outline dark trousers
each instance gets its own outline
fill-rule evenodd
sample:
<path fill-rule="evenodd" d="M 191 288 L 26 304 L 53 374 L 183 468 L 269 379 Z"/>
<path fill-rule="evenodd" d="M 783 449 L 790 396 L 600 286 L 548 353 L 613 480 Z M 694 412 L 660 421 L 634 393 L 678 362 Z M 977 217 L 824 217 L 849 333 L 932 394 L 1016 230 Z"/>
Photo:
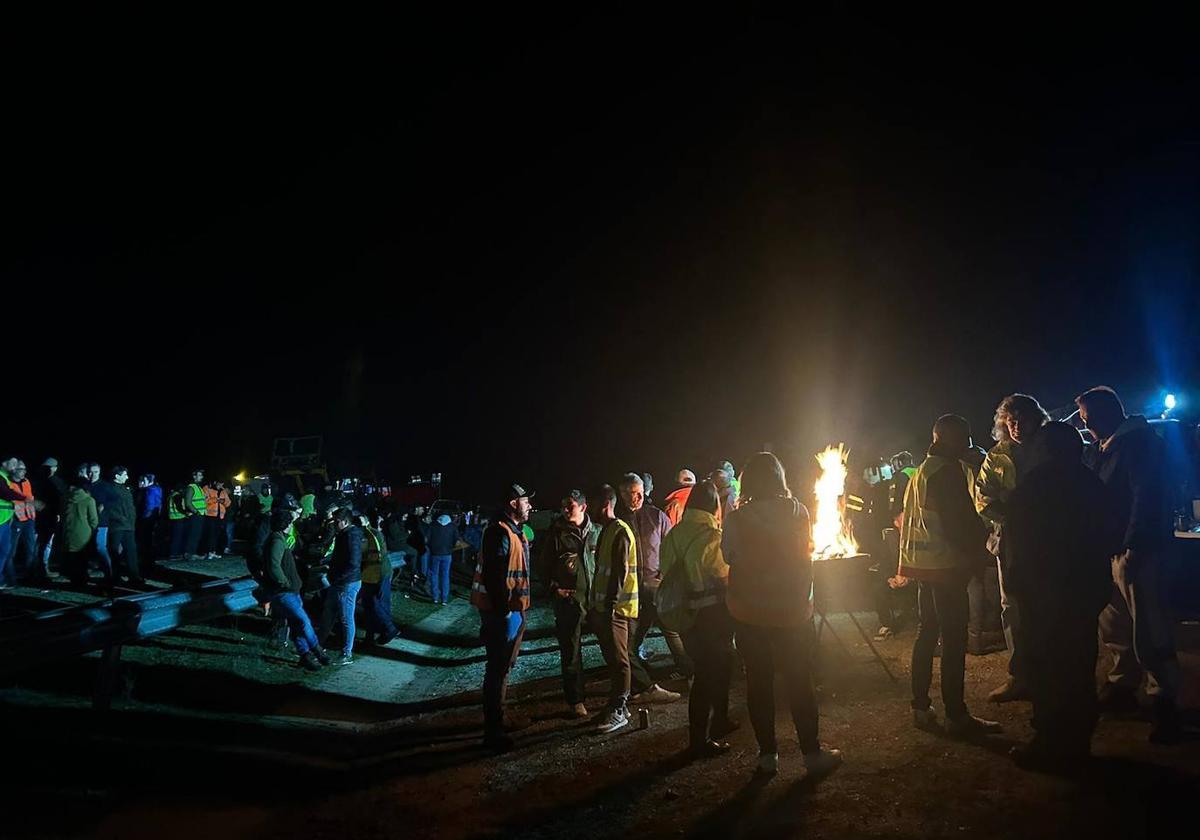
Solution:
<path fill-rule="evenodd" d="M 36 520 L 21 521 L 13 518 L 13 545 L 12 549 L 13 569 L 19 580 L 43 580 L 46 576 L 38 550 L 37 527 Z"/>
<path fill-rule="evenodd" d="M 190 520 L 186 519 L 169 520 L 170 528 L 170 540 L 169 557 L 179 557 L 183 555 L 187 541 L 188 529 L 188 524 Z"/>
<path fill-rule="evenodd" d="M 185 541 L 184 550 L 185 554 L 194 556 L 198 553 L 204 527 L 204 523 L 207 517 L 203 515 L 197 514 L 185 520 Z"/>
<path fill-rule="evenodd" d="M 137 520 L 135 532 L 140 563 L 149 569 L 153 566 L 155 554 L 154 537 L 157 518 L 142 518 Z"/>
<path fill-rule="evenodd" d="M 964 697 L 965 660 L 968 624 L 968 607 L 967 580 L 965 576 L 960 580 L 949 583 L 918 581 L 918 631 L 912 651 L 912 708 L 918 710 L 928 709 L 931 704 L 929 693 L 932 680 L 933 659 L 939 636 L 942 641 L 941 668 L 941 690 L 945 713 L 948 718 L 960 718 L 967 714 Z"/>
<path fill-rule="evenodd" d="M 642 586 L 639 590 L 639 614 L 637 620 L 637 628 L 631 644 L 631 655 L 638 660 L 638 652 L 651 629 L 659 621 L 656 604 L 657 586 Z M 677 668 L 686 675 L 692 675 L 693 666 L 679 633 L 662 628 L 663 635 Z"/>
<path fill-rule="evenodd" d="M 497 735 L 503 732 L 505 702 L 509 675 L 518 657 L 521 643 L 526 627 L 524 616 L 514 639 L 508 641 L 506 620 L 503 611 L 481 612 L 481 627 L 480 634 L 486 653 L 486 666 L 483 687 L 484 734 Z"/>
<path fill-rule="evenodd" d="M 78 551 L 63 551 L 63 570 L 72 586 L 79 587 L 85 586 L 89 580 L 88 566 L 91 558 L 94 554 L 94 549 L 90 545 Z"/>
<path fill-rule="evenodd" d="M 111 574 L 115 576 L 119 561 L 123 564 L 130 581 L 140 581 L 142 577 L 140 570 L 138 548 L 133 530 L 115 530 L 109 527 L 107 535 L 107 547 L 112 566 Z"/>
<path fill-rule="evenodd" d="M 369 637 L 373 632 L 383 636 L 395 636 L 396 628 L 392 615 L 391 586 L 391 577 L 383 577 L 379 583 L 364 583 L 360 591 L 360 602 L 363 608 L 363 614 L 361 622 Z"/>
<path fill-rule="evenodd" d="M 776 665 L 782 669 L 787 689 L 791 712 L 802 753 L 819 751 L 817 702 L 812 677 L 812 660 L 815 644 L 815 632 L 811 619 L 798 627 L 779 628 L 753 626 L 739 623 L 736 630 L 738 650 L 742 656 L 746 671 L 748 712 L 762 754 L 777 753 L 775 726 L 775 699 L 774 684 Z"/>
<path fill-rule="evenodd" d="M 1057 755 L 1082 756 L 1090 753 L 1090 743 L 1097 719 L 1095 676 L 1098 648 L 1098 611 L 1063 603 L 1045 603 L 1023 598 L 1021 602 L 1022 639 L 1026 644 L 1026 673 L 1033 698 L 1033 726 L 1036 731 L 1035 745 Z"/>
<path fill-rule="evenodd" d="M 637 655 L 632 643 L 636 635 L 638 620 L 621 615 L 592 611 L 590 619 L 610 674 L 609 708 L 614 709 L 624 708 L 632 693 L 640 693 L 650 688 L 653 682 Z"/>
<path fill-rule="evenodd" d="M 202 526 L 202 554 L 219 553 L 224 526 L 224 522 L 220 517 L 204 515 Z"/>
<path fill-rule="evenodd" d="M 556 634 L 560 647 L 560 656 L 564 695 L 567 704 L 573 706 L 584 701 L 585 695 L 582 654 L 582 636 L 586 629 L 585 624 L 586 613 L 584 609 L 574 597 L 561 597 L 557 595 L 552 595 Z"/>
<path fill-rule="evenodd" d="M 729 696 L 734 654 L 732 643 L 733 626 L 724 603 L 702 609 L 697 613 L 693 626 L 682 634 L 684 643 L 694 664 L 694 679 L 689 698 L 689 742 L 694 745 L 708 740 L 710 722 L 724 723 L 729 720 Z"/>

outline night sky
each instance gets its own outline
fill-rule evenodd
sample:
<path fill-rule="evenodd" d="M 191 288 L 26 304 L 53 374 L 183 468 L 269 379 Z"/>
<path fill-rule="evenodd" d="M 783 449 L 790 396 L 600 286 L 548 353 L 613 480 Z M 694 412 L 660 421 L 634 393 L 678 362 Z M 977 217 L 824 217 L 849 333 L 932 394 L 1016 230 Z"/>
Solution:
<path fill-rule="evenodd" d="M 4 274 L 9 367 L 3 445 L 26 458 L 94 459 L 176 478 L 195 463 L 223 472 L 265 469 L 273 435 L 324 434 L 333 465 L 399 478 L 440 469 L 448 496 L 478 501 L 514 478 L 553 494 L 639 469 L 652 469 L 663 494 L 680 465 L 707 472 L 718 457 L 739 462 L 768 442 L 796 466 L 827 443 L 845 441 L 859 458 L 924 447 L 932 420 L 947 410 L 967 415 L 984 442 L 996 401 L 1020 389 L 1057 408 L 1088 386 L 1108 382 L 1135 401 L 1199 386 L 1196 277 L 1200 220 L 1200 64 L 1194 47 L 1120 31 L 1094 36 L 910 37 L 890 27 L 783 21 L 749 14 L 732 18 L 358 22 L 293 37 L 270 25 L 166 25 L 154 39 L 126 30 L 102 37 L 38 34 L 12 62 L 7 119 Z"/>

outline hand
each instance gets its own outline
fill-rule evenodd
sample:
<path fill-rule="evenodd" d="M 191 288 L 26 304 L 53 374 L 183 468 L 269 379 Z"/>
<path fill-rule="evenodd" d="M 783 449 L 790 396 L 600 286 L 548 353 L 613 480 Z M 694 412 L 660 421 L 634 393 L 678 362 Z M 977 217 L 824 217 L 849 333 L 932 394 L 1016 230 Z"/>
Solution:
<path fill-rule="evenodd" d="M 905 587 L 909 584 L 910 580 L 906 577 L 897 574 L 895 576 L 888 578 L 887 583 L 891 589 L 899 589 Z"/>

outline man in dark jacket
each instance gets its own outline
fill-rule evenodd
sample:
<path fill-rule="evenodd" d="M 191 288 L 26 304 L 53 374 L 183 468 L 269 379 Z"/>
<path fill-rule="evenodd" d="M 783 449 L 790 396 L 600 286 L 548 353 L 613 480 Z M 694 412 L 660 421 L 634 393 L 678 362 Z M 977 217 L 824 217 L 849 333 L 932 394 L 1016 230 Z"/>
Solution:
<path fill-rule="evenodd" d="M 1096 720 L 1095 668 L 1097 655 L 1097 617 L 1108 602 L 1112 591 L 1110 559 L 1119 543 L 1106 487 L 1081 461 L 1083 446 L 1078 432 L 1066 423 L 1051 423 L 1039 429 L 1028 443 L 1027 471 L 1008 498 L 1004 533 L 1007 583 L 1021 605 L 1022 643 L 1027 645 L 1025 674 L 1032 694 L 1035 737 L 1027 747 L 1014 751 L 1014 759 L 1027 766 L 1050 766 L 1087 757 Z"/>
<path fill-rule="evenodd" d="M 538 566 L 544 570 L 554 612 L 556 632 L 560 646 L 561 666 L 565 699 L 571 715 L 581 719 L 589 716 L 585 703 L 582 656 L 582 637 L 585 630 L 591 582 L 595 574 L 596 552 L 601 528 L 588 517 L 586 496 L 579 490 L 570 490 L 561 501 L 562 516 L 552 521 L 549 531 L 541 541 L 542 559 Z"/>
<path fill-rule="evenodd" d="M 337 531 L 329 566 L 330 588 L 326 591 L 324 605 L 317 638 L 324 644 L 330 633 L 335 622 L 340 623 L 344 633 L 344 639 L 341 656 L 336 663 L 340 665 L 347 665 L 353 662 L 352 652 L 355 639 L 355 610 L 357 598 L 361 586 L 363 533 L 361 528 L 355 524 L 356 518 L 349 508 L 339 508 L 333 518 Z"/>
<path fill-rule="evenodd" d="M 429 592 L 434 604 L 448 605 L 451 597 L 450 584 L 450 574 L 453 552 L 460 539 L 458 529 L 449 515 L 442 513 L 431 524 L 427 546 L 429 554 Z"/>
<path fill-rule="evenodd" d="M 62 517 L 66 494 L 66 483 L 57 474 L 59 466 L 57 458 L 46 458 L 42 466 L 43 474 L 34 484 L 35 497 L 44 503 L 45 507 L 38 512 L 37 519 L 38 556 L 40 557 L 42 570 L 49 570 L 54 537 Z"/>
<path fill-rule="evenodd" d="M 644 500 L 644 482 L 639 475 L 631 472 L 625 475 L 619 489 L 624 510 L 619 517 L 630 526 L 635 536 L 638 566 L 639 608 L 636 633 L 633 640 L 631 655 L 639 655 L 646 636 L 657 620 L 656 595 L 661 581 L 659 571 L 659 554 L 662 541 L 671 528 L 670 520 L 661 510 Z M 678 633 L 663 628 L 663 635 L 674 660 L 680 679 L 691 675 L 692 664 L 686 653 L 682 640 Z M 637 703 L 640 698 L 636 696 L 632 700 Z"/>
<path fill-rule="evenodd" d="M 287 529 L 292 525 L 292 515 L 288 510 L 280 509 L 270 514 L 270 532 L 264 548 L 265 560 L 259 595 L 269 605 L 273 615 L 284 620 L 290 629 L 300 658 L 299 664 L 310 671 L 318 671 L 324 665 L 330 664 L 330 659 L 320 646 L 300 597 L 301 581 L 287 537 Z"/>
<path fill-rule="evenodd" d="M 121 465 L 112 468 L 112 480 L 108 482 L 105 495 L 106 503 L 105 514 L 108 522 L 107 551 L 115 575 L 118 560 L 123 560 L 129 582 L 139 586 L 144 583 L 140 570 L 138 550 L 135 535 L 137 517 L 132 492 L 128 486 L 129 470 Z"/>
<path fill-rule="evenodd" d="M 1124 530 L 1119 552 L 1111 559 L 1113 586 L 1110 602 L 1100 615 L 1100 635 L 1114 662 L 1099 700 L 1102 710 L 1128 713 L 1137 709 L 1135 693 L 1145 673 L 1147 694 L 1153 701 L 1155 723 L 1149 738 L 1156 743 L 1175 743 L 1181 736 L 1176 701 L 1180 678 L 1171 621 L 1163 591 L 1163 570 L 1172 530 L 1167 489 L 1165 445 L 1142 416 L 1126 416 L 1123 404 L 1112 389 L 1098 386 L 1077 397 L 1081 419 L 1098 442 L 1086 448 L 1085 461 L 1110 490 L 1115 513 Z"/>

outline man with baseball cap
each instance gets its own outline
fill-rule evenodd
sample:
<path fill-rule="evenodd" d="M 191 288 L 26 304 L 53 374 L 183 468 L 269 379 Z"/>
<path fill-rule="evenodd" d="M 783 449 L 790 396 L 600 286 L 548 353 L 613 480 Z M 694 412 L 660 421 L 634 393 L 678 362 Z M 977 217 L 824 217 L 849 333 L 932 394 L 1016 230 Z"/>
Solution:
<path fill-rule="evenodd" d="M 696 476 L 692 470 L 685 468 L 680 470 L 677 476 L 677 488 L 664 499 L 663 511 L 671 522 L 672 527 L 678 524 L 682 517 L 688 499 L 696 483 Z"/>
<path fill-rule="evenodd" d="M 484 532 L 471 592 L 471 603 L 479 610 L 481 625 L 480 634 L 487 658 L 483 685 L 484 745 L 498 752 L 510 750 L 514 741 L 504 732 L 504 706 L 508 676 L 517 658 L 525 628 L 525 614 L 530 604 L 529 544 L 522 529 L 532 509 L 530 500 L 536 493 L 514 482 L 503 489 L 500 497 L 503 507 L 497 521 Z"/>

